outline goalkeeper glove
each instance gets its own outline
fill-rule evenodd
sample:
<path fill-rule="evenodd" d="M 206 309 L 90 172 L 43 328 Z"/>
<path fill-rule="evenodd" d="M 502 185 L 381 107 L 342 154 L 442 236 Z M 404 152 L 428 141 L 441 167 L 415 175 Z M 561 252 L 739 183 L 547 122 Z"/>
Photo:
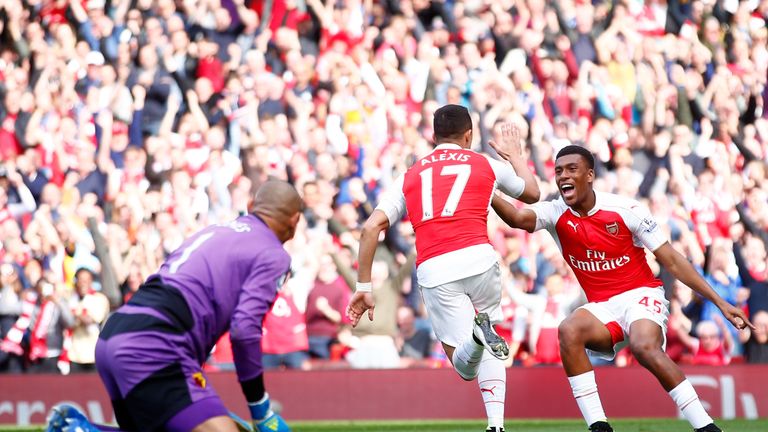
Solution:
<path fill-rule="evenodd" d="M 249 403 L 249 407 L 253 421 L 254 429 L 259 432 L 290 432 L 290 429 L 284 419 L 279 415 L 272 411 L 269 396 L 266 392 L 264 396 L 259 402 L 253 403 Z"/>

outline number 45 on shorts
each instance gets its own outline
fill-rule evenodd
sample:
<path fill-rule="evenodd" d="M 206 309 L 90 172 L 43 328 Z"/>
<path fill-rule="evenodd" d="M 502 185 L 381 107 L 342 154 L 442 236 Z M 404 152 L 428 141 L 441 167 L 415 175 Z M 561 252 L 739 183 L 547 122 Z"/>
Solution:
<path fill-rule="evenodd" d="M 646 307 L 646 309 L 655 313 L 661 313 L 663 309 L 663 303 L 657 299 L 651 299 L 647 296 L 644 296 L 638 303 Z"/>

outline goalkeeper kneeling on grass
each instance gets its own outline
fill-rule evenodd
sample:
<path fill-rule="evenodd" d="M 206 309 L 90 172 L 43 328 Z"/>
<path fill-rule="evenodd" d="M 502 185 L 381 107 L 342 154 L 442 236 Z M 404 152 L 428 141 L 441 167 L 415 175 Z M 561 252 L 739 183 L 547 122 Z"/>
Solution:
<path fill-rule="evenodd" d="M 96 367 L 109 395 L 120 430 L 188 432 L 251 430 L 229 412 L 206 379 L 201 367 L 214 345 L 225 332 L 229 331 L 237 375 L 252 415 L 252 427 L 258 431 L 285 432 L 290 430 L 284 420 L 271 409 L 269 398 L 264 386 L 261 349 L 262 321 L 289 273 L 290 257 L 282 245 L 294 235 L 303 207 L 301 199 L 292 185 L 280 181 L 267 181 L 257 191 L 251 212 L 229 223 L 209 226 L 188 239 L 168 257 L 155 275 L 150 276 L 128 303 L 111 316 L 101 331 L 96 348 Z M 48 431 L 90 431 L 115 429 L 92 425 L 75 407 L 64 405 L 54 408 L 50 415 Z"/>

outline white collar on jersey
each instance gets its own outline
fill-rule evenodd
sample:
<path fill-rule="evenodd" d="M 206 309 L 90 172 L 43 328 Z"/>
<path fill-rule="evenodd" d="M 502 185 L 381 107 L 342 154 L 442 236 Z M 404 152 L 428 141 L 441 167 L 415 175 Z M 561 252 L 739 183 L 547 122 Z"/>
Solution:
<path fill-rule="evenodd" d="M 604 199 L 604 197 L 602 193 L 595 190 L 595 204 L 592 209 L 588 213 L 586 217 L 592 216 L 601 209 Z M 579 213 L 568 206 L 568 210 L 574 215 L 578 217 L 581 217 Z M 559 198 L 562 200 L 562 197 Z"/>
<path fill-rule="evenodd" d="M 457 144 L 453 143 L 443 143 L 436 146 L 433 151 L 444 150 L 462 150 L 463 148 Z"/>

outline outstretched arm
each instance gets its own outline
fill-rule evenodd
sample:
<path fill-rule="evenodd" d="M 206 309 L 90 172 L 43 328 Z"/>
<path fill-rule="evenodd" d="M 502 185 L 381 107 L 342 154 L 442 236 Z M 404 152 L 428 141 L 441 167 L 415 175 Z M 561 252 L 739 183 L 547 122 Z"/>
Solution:
<path fill-rule="evenodd" d="M 715 304 L 722 312 L 727 319 L 738 329 L 742 329 L 746 327 L 755 328 L 745 315 L 744 311 L 728 303 L 713 290 L 690 263 L 667 242 L 654 251 L 657 260 L 662 265 L 675 277 L 708 300 Z"/>
<path fill-rule="evenodd" d="M 358 280 L 355 292 L 351 299 L 346 312 L 348 317 L 352 323 L 353 327 L 357 325 L 363 314 L 367 311 L 369 319 L 373 321 L 373 312 L 375 305 L 371 290 L 371 269 L 380 233 L 389 227 L 389 220 L 386 214 L 382 211 L 377 209 L 371 215 L 365 223 L 362 230 L 358 256 Z"/>
<path fill-rule="evenodd" d="M 536 214 L 533 210 L 527 209 L 518 209 L 499 195 L 495 195 L 492 201 L 492 207 L 499 217 L 507 224 L 511 227 L 525 230 L 531 233 L 535 231 L 537 218 Z"/>
<path fill-rule="evenodd" d="M 369 319 L 373 321 L 373 309 L 375 305 L 374 299 L 372 294 L 371 275 L 372 264 L 380 234 L 395 222 L 400 220 L 405 213 L 405 198 L 403 194 L 404 175 L 400 175 L 390 187 L 388 191 L 382 195 L 377 207 L 363 225 L 358 252 L 358 277 L 355 291 L 347 308 L 346 313 L 353 326 L 356 326 L 363 314 L 367 311 Z"/>

